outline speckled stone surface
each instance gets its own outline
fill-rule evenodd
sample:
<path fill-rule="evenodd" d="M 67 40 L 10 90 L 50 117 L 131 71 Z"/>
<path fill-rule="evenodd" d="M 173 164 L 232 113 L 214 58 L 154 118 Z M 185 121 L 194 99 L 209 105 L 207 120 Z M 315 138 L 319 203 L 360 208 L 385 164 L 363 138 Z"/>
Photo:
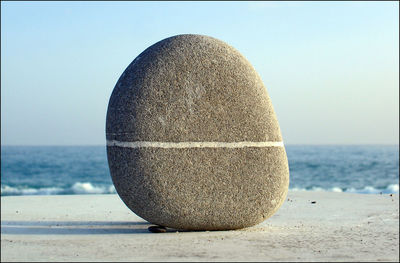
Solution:
<path fill-rule="evenodd" d="M 136 142 L 278 142 L 282 141 L 279 125 L 266 89 L 254 68 L 237 50 L 222 41 L 203 35 L 179 35 L 159 41 L 141 53 L 126 69 L 115 86 L 108 105 L 106 128 L 107 141 Z M 224 230 L 242 228 L 257 224 L 269 217 L 279 208 L 285 199 L 289 183 L 289 169 L 284 147 L 249 147 L 227 148 L 222 147 L 194 148 L 121 147 L 117 146 L 106 146 L 111 176 L 117 192 L 126 205 L 137 214 L 151 223 L 178 229 L 197 230 Z"/>

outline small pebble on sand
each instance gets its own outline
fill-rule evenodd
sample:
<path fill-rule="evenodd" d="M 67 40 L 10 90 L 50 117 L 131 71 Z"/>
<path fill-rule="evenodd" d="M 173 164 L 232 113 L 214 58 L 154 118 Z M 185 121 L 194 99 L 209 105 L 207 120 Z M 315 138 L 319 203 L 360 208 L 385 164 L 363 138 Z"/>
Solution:
<path fill-rule="evenodd" d="M 156 233 L 164 233 L 168 230 L 164 227 L 162 226 L 151 226 L 149 228 L 148 226 L 148 230 L 151 232 Z"/>

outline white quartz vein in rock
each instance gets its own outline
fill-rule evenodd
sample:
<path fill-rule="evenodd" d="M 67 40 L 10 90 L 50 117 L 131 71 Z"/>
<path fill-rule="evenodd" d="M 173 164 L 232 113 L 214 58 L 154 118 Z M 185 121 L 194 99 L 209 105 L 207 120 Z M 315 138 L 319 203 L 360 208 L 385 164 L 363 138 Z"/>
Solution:
<path fill-rule="evenodd" d="M 284 145 L 282 141 L 274 141 L 252 142 L 247 141 L 237 142 L 165 142 L 143 141 L 138 141 L 128 142 L 113 140 L 107 140 L 107 146 L 112 146 L 132 148 L 145 148 L 149 147 L 156 148 L 234 148 L 257 147 L 283 147 Z"/>

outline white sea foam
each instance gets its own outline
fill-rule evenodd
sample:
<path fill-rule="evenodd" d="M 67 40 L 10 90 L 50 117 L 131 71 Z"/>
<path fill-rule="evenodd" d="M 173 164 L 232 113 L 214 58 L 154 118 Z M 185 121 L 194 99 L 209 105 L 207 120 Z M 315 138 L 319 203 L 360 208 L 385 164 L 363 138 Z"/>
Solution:
<path fill-rule="evenodd" d="M 320 187 L 313 187 L 310 189 L 303 188 L 299 188 L 295 187 L 296 188 L 290 188 L 291 191 L 318 191 L 339 192 L 355 193 L 364 194 L 381 194 L 379 193 L 386 194 L 398 194 L 399 192 L 399 184 L 392 184 L 383 189 L 377 189 L 371 186 L 367 186 L 361 189 L 351 188 L 345 188 L 343 189 L 339 187 L 333 187 L 329 189 L 325 189 Z"/>
<path fill-rule="evenodd" d="M 115 194 L 116 192 L 114 185 L 104 186 L 96 186 L 89 182 L 75 182 L 71 187 L 65 188 L 53 187 L 45 188 L 41 188 L 11 187 L 7 185 L 1 185 L 1 196 L 10 195 L 46 195 L 69 194 Z M 392 184 L 382 189 L 377 189 L 371 186 L 367 186 L 363 188 L 359 189 L 353 188 L 346 188 L 334 187 L 326 189 L 319 187 L 312 187 L 311 189 L 301 188 L 290 188 L 291 191 L 295 191 L 334 192 L 345 192 L 349 193 L 370 194 L 399 194 L 399 184 Z"/>
<path fill-rule="evenodd" d="M 47 188 L 37 188 L 15 187 L 11 187 L 7 185 L 1 185 L 1 196 L 12 195 L 46 195 L 69 194 L 112 194 L 116 193 L 115 189 L 113 185 L 107 186 L 95 186 L 89 182 L 77 182 L 70 187 L 66 188 L 53 187 Z"/>
<path fill-rule="evenodd" d="M 1 195 L 53 195 L 61 193 L 64 190 L 61 188 L 52 187 L 48 188 L 37 188 L 39 189 L 31 188 L 19 188 L 11 187 L 7 185 L 2 185 L 1 188 Z"/>
<path fill-rule="evenodd" d="M 333 192 L 342 192 L 344 191 L 340 188 L 338 187 L 334 187 L 330 190 Z"/>
<path fill-rule="evenodd" d="M 71 187 L 71 191 L 76 194 L 112 194 L 116 193 L 116 191 L 114 185 L 104 186 L 95 186 L 89 182 L 77 182 Z"/>
<path fill-rule="evenodd" d="M 399 193 L 399 184 L 392 184 L 388 186 L 387 189 L 388 190 L 393 192 L 394 193 Z"/>
<path fill-rule="evenodd" d="M 373 187 L 369 186 L 367 186 L 362 189 L 358 189 L 350 188 L 345 191 L 347 192 L 353 193 L 372 194 L 378 194 L 382 193 L 383 194 L 398 194 L 399 192 L 399 185 L 397 184 L 392 184 L 390 185 L 384 189 L 377 189 Z"/>
<path fill-rule="evenodd" d="M 82 183 L 81 182 L 77 182 L 71 187 L 72 191 L 76 194 L 101 194 L 106 192 L 106 191 L 105 187 L 99 187 L 93 186 L 90 182 L 86 182 Z"/>
<path fill-rule="evenodd" d="M 113 194 L 116 193 L 116 190 L 114 185 L 110 185 L 109 189 L 108 187 L 108 192 Z"/>

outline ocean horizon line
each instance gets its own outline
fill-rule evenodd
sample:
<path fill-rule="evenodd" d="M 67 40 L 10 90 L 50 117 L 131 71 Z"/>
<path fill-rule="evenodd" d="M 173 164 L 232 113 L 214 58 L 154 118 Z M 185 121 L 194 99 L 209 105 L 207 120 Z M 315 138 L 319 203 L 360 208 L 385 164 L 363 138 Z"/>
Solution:
<path fill-rule="evenodd" d="M 336 143 L 338 144 L 330 143 L 284 143 L 285 146 L 399 146 L 399 143 Z M 3 145 L 2 143 L 1 147 L 104 147 L 102 146 L 107 147 L 106 142 L 106 140 L 104 144 L 48 144 L 50 145 L 42 144 L 9 144 Z"/>

